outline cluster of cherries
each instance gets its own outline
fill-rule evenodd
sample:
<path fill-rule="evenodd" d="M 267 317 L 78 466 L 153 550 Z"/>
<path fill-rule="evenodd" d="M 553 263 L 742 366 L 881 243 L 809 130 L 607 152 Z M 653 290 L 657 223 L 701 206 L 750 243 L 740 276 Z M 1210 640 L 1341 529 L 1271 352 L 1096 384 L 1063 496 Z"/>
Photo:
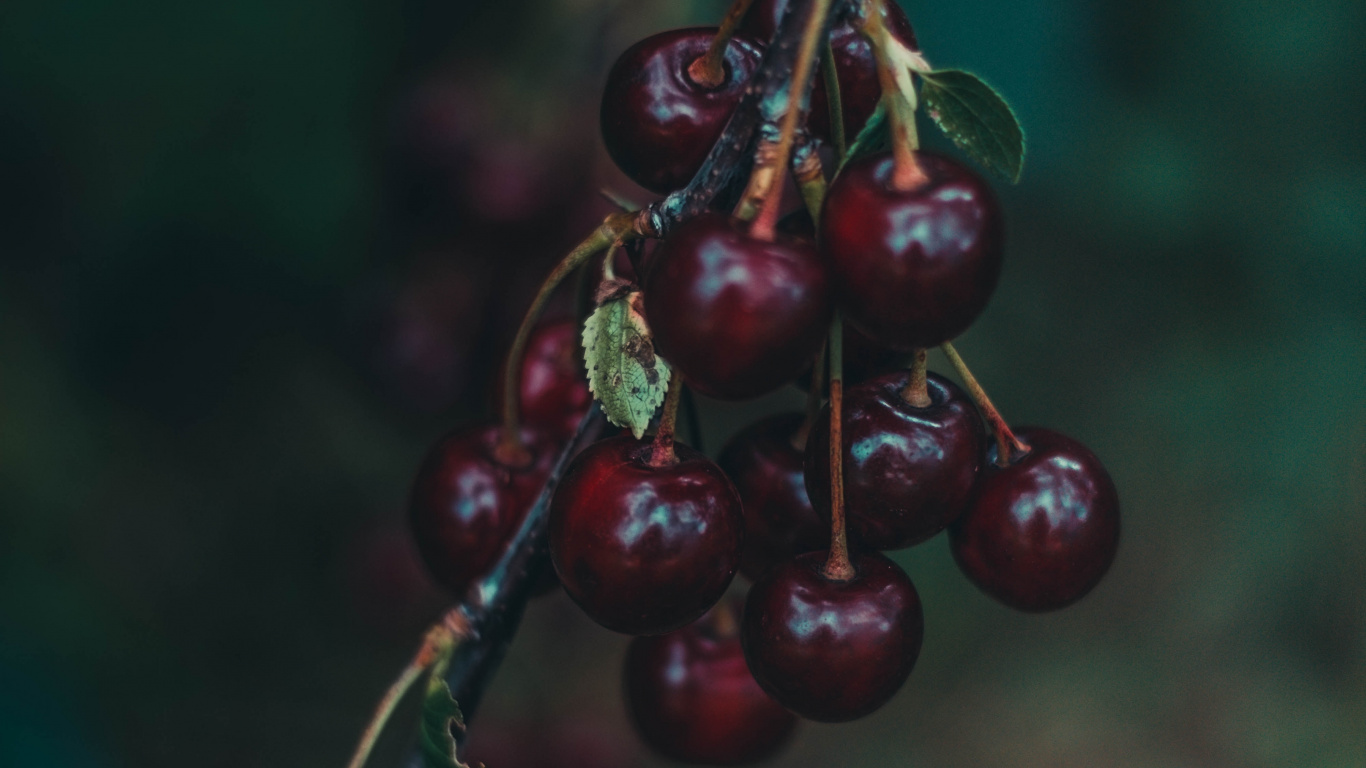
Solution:
<path fill-rule="evenodd" d="M 833 723 L 863 717 L 886 703 L 909 677 L 924 638 L 921 600 L 904 570 L 880 552 L 921 544 L 947 528 L 953 555 L 969 580 L 1007 606 L 1037 613 L 1075 603 L 1097 584 L 1115 557 L 1120 530 L 1117 491 L 1098 459 L 1084 445 L 1046 428 L 1009 429 L 969 381 L 974 397 L 924 368 L 925 350 L 956 338 L 981 314 L 999 279 L 1003 247 L 1002 215 L 989 185 L 952 158 L 916 151 L 915 184 L 899 189 L 892 155 L 874 155 L 850 162 L 830 185 L 816 228 L 793 219 L 770 235 L 721 212 L 704 213 L 677 225 L 641 269 L 640 289 L 655 348 L 696 391 L 728 401 L 751 398 L 801 378 L 819 358 L 837 311 L 845 322 L 846 377 L 831 348 L 830 398 L 824 410 L 771 416 L 742 430 L 713 461 L 661 431 L 653 438 L 611 436 L 584 449 L 565 470 L 549 509 L 550 557 L 560 584 L 588 615 L 607 629 L 634 635 L 625 666 L 627 699 L 639 732 L 655 750 L 674 759 L 711 764 L 744 764 L 772 754 L 792 733 L 797 717 Z M 410 518 L 422 555 L 443 584 L 460 595 L 497 560 L 549 475 L 554 457 L 590 404 L 573 322 L 540 325 L 522 363 L 520 451 L 508 453 L 505 429 L 490 425 L 454 433 L 436 445 L 417 476 Z M 698 70 L 718 30 L 688 29 L 654 35 L 623 53 L 609 75 L 602 111 L 603 139 L 620 168 L 646 188 L 663 193 L 687 183 L 717 139 L 756 67 L 785 3 L 759 0 L 739 33 L 727 39 L 719 83 Z M 844 23 L 830 32 L 847 129 L 856 130 L 873 111 L 880 93 L 871 50 L 855 28 Z M 914 51 L 911 27 L 894 3 L 885 3 L 887 28 Z M 723 598 L 738 570 L 754 581 L 742 608 Z M 820 88 L 812 97 L 811 128 L 816 137 L 830 131 Z"/>

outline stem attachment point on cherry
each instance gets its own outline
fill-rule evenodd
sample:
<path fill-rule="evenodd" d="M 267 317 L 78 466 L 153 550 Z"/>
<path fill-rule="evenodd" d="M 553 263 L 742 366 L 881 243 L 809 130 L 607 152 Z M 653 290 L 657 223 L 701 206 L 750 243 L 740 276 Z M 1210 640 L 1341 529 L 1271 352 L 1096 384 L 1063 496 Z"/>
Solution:
<path fill-rule="evenodd" d="M 927 408 L 933 403 L 928 391 L 927 366 L 928 351 L 923 348 L 918 348 L 913 353 L 914 357 L 911 369 L 911 376 L 906 386 L 901 392 L 901 397 L 909 404 L 918 408 Z"/>
<path fill-rule="evenodd" d="M 929 179 L 915 158 L 919 143 L 916 121 L 917 99 L 911 72 L 906 60 L 910 53 L 892 34 L 883 22 L 884 0 L 869 0 L 867 14 L 862 30 L 873 50 L 882 97 L 890 125 L 894 168 L 890 186 L 895 190 L 903 192 L 912 191 L 928 183 Z"/>
<path fill-rule="evenodd" d="M 964 383 L 974 401 L 992 428 L 997 444 L 997 465 L 1003 467 L 1007 466 L 1016 458 L 1030 452 L 1030 447 L 1014 435 L 1007 423 L 992 403 L 986 393 L 951 343 L 945 342 L 940 346 Z"/>
<path fill-rule="evenodd" d="M 692 62 L 687 71 L 688 76 L 699 86 L 709 89 L 716 89 L 725 82 L 726 76 L 724 64 L 724 58 L 726 47 L 754 0 L 733 0 L 721 24 L 706 53 Z"/>

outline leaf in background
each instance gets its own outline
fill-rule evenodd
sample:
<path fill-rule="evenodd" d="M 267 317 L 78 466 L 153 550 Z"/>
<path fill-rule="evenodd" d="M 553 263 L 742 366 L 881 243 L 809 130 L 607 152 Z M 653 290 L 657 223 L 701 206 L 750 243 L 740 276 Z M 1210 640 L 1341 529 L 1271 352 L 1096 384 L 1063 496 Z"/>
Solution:
<path fill-rule="evenodd" d="M 891 134 L 884 103 L 880 99 L 877 107 L 848 148 L 837 169 L 836 174 L 851 160 L 874 153 L 888 151 L 891 147 Z"/>
<path fill-rule="evenodd" d="M 633 291 L 601 304 L 586 320 L 582 337 L 590 389 L 602 405 L 605 416 L 615 425 L 630 429 L 636 438 L 640 438 L 665 396 L 671 373 L 667 362 L 655 355 L 651 335 L 639 306 L 640 292 Z"/>
<path fill-rule="evenodd" d="M 432 674 L 429 680 L 423 707 L 419 738 L 419 744 L 424 768 L 470 768 L 457 758 L 457 743 L 453 730 L 463 734 L 465 729 L 462 714 L 444 678 L 438 674 Z"/>
<path fill-rule="evenodd" d="M 961 70 L 937 70 L 921 74 L 924 83 L 919 94 L 930 116 L 954 143 L 980 163 L 1014 183 L 1018 182 L 1022 171 L 1025 149 L 1023 132 L 1013 111 L 999 94 L 975 75 Z"/>

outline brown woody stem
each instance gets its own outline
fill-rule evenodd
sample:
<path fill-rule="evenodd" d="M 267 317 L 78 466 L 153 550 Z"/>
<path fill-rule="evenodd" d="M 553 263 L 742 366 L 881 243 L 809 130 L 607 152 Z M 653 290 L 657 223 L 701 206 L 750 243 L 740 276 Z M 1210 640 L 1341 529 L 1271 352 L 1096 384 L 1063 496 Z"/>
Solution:
<path fill-rule="evenodd" d="M 996 462 L 1000 467 L 1008 466 L 1014 457 L 1013 451 L 1021 455 L 1029 453 L 1030 447 L 1015 436 L 1007 423 L 992 403 L 986 393 L 951 343 L 945 341 L 941 347 L 967 388 L 971 396 L 991 426 L 997 442 L 998 453 Z"/>
<path fill-rule="evenodd" d="M 829 447 L 831 523 L 831 537 L 829 553 L 823 572 L 826 578 L 836 581 L 847 581 L 855 577 L 855 572 L 849 558 L 845 517 L 842 460 L 843 455 L 842 432 L 842 321 L 838 311 L 832 323 L 828 343 L 830 371 L 830 406 Z"/>
<path fill-rule="evenodd" d="M 725 82 L 724 56 L 727 45 L 747 12 L 753 0 L 733 0 L 731 5 L 716 34 L 713 38 L 706 53 L 691 63 L 688 69 L 688 75 L 697 85 L 710 89 L 717 88 Z"/>
<path fill-rule="evenodd" d="M 932 401 L 928 393 L 927 370 L 927 350 L 923 348 L 915 349 L 910 379 L 906 387 L 901 392 L 901 396 L 908 404 L 920 408 L 930 407 Z"/>
<path fill-rule="evenodd" d="M 673 371 L 664 402 L 659 424 L 653 442 L 648 463 L 655 467 L 667 466 L 677 462 L 674 446 L 679 403 L 683 386 L 682 377 L 677 371 Z"/>
<path fill-rule="evenodd" d="M 807 18 L 787 97 L 787 102 L 779 140 L 774 152 L 771 178 L 763 187 L 763 204 L 750 229 L 750 234 L 757 239 L 772 240 L 780 209 L 786 166 L 790 157 L 798 123 L 802 112 L 801 103 L 809 85 L 814 68 L 815 56 L 822 39 L 831 6 L 832 0 L 814 0 Z M 756 165 L 756 175 L 762 169 Z"/>
<path fill-rule="evenodd" d="M 609 215 L 599 227 L 567 255 L 546 277 L 526 313 L 510 348 L 503 380 L 503 423 L 499 442 L 495 450 L 495 458 L 505 465 L 515 467 L 525 466 L 532 458 L 522 441 L 520 426 L 520 381 L 525 348 L 546 304 L 559 284 L 593 255 L 617 243 L 639 236 L 634 227 L 637 217 L 635 213 L 615 213 Z"/>

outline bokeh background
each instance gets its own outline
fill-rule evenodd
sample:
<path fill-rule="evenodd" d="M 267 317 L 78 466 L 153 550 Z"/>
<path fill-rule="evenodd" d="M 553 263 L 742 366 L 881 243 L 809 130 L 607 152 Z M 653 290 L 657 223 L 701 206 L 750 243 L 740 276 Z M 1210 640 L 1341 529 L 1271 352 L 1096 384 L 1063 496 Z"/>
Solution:
<path fill-rule="evenodd" d="M 595 125 L 604 69 L 624 47 L 654 30 L 719 19 L 722 1 L 607 0 L 126 2 L 7 0 L 0 5 L 0 766 L 342 766 L 371 707 L 445 601 L 414 562 L 403 519 L 406 490 L 423 451 L 439 434 L 486 414 L 493 368 L 539 274 L 607 211 L 593 190 L 605 184 L 634 195 L 604 160 Z M 1357 0 L 1112 0 L 905 2 L 930 61 L 974 70 L 1006 93 L 1026 125 L 1030 153 L 1021 185 L 999 188 L 1008 213 L 1009 251 L 1000 291 L 959 347 L 1011 421 L 1052 425 L 1091 445 L 1122 489 L 1125 533 L 1108 579 L 1081 604 L 1055 615 L 1016 615 L 975 591 L 958 573 L 942 538 L 898 555 L 923 594 L 928 634 L 916 673 L 891 705 L 853 725 L 806 725 L 775 766 L 1366 766 L 1366 45 L 1366 5 Z M 595 627 L 559 594 L 535 603 L 474 727 L 471 750 L 494 766 L 656 766 L 629 731 L 617 678 L 625 639 Z M 743 406 L 703 403 L 707 450 L 759 415 L 801 403 L 794 390 Z"/>

